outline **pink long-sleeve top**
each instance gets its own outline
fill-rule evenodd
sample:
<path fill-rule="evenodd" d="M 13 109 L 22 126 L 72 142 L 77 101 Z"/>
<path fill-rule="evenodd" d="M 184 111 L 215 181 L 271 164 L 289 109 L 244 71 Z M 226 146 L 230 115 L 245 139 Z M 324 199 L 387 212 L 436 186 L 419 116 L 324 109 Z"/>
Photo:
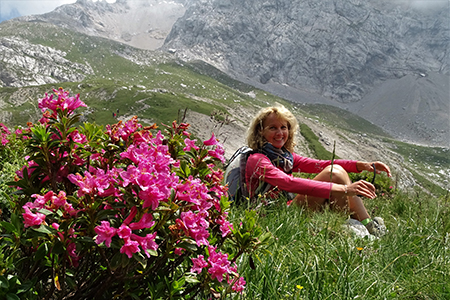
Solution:
<path fill-rule="evenodd" d="M 293 193 L 314 196 L 322 198 L 329 198 L 330 193 L 333 183 L 329 182 L 316 181 L 309 179 L 298 178 L 286 173 L 281 169 L 273 165 L 269 158 L 265 155 L 260 153 L 254 153 L 249 156 L 246 167 L 246 182 L 249 189 L 249 193 L 250 197 L 254 196 L 254 193 L 258 186 L 264 181 L 277 188 L 288 192 Z M 292 153 L 294 158 L 293 167 L 293 172 L 314 173 L 320 173 L 323 169 L 331 164 L 331 160 L 319 160 L 300 156 L 296 153 Z M 356 161 L 350 160 L 342 160 L 334 160 L 334 164 L 340 165 L 348 172 L 359 173 L 356 166 Z"/>

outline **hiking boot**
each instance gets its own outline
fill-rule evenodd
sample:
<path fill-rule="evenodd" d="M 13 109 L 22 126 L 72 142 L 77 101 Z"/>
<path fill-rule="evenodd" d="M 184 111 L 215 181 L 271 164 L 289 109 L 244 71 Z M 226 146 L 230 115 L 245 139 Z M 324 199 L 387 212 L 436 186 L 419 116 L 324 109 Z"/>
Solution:
<path fill-rule="evenodd" d="M 367 224 L 366 227 L 370 234 L 371 234 L 377 237 L 380 237 L 386 234 L 387 230 L 383 219 L 379 217 L 375 217 L 372 221 Z"/>

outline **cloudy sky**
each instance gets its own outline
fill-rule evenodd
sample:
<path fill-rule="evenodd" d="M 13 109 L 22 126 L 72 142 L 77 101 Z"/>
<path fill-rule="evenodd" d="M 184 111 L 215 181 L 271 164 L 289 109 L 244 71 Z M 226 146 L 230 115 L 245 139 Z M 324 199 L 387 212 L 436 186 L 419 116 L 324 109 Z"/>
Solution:
<path fill-rule="evenodd" d="M 0 0 L 0 20 L 11 15 L 11 13 L 14 13 L 14 9 L 16 9 L 20 15 L 42 14 L 53 10 L 57 7 L 64 4 L 75 3 L 77 0 Z M 101 0 L 99 1 L 115 2 L 115 0 Z"/>

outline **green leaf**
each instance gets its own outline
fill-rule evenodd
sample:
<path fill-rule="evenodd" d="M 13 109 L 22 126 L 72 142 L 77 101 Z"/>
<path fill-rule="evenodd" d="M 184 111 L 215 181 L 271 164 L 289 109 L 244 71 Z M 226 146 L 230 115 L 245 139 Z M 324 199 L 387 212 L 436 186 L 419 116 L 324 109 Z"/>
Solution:
<path fill-rule="evenodd" d="M 9 282 L 4 276 L 0 276 L 0 288 L 8 289 L 9 287 Z"/>
<path fill-rule="evenodd" d="M 200 283 L 200 282 L 195 275 L 187 275 L 186 274 L 185 279 L 187 283 L 195 284 Z"/>
<path fill-rule="evenodd" d="M 7 230 L 7 232 L 14 233 L 16 231 L 16 227 L 12 224 L 8 222 L 2 221 L 1 223 L 0 221 L 0 226 Z"/>
<path fill-rule="evenodd" d="M 186 281 L 184 277 L 183 277 L 176 281 L 173 281 L 172 284 L 172 289 L 171 293 L 172 295 L 178 292 L 183 290 L 185 288 L 183 287 Z"/>
<path fill-rule="evenodd" d="M 83 236 L 81 237 L 77 237 L 77 242 L 89 244 L 93 244 L 94 245 L 96 244 L 93 238 L 88 236 Z"/>
<path fill-rule="evenodd" d="M 186 161 L 182 160 L 181 162 L 180 160 L 180 169 L 183 173 L 183 174 L 187 179 L 191 173 L 191 171 Z"/>
<path fill-rule="evenodd" d="M 38 232 L 47 234 L 52 235 L 53 233 L 53 235 L 57 233 L 57 231 L 51 227 L 44 225 L 39 225 L 41 226 L 37 228 L 33 227 L 32 228 L 33 230 Z"/>
<path fill-rule="evenodd" d="M 259 241 L 262 243 L 265 243 L 269 241 L 271 237 L 271 233 L 270 232 L 266 232 L 266 233 L 262 235 L 259 237 Z"/>
<path fill-rule="evenodd" d="M 144 269 L 147 267 L 147 263 L 146 256 L 145 258 L 141 252 L 140 252 L 135 255 L 132 256 L 141 264 Z"/>
<path fill-rule="evenodd" d="M 36 261 L 40 260 L 47 254 L 49 250 L 48 245 L 48 243 L 44 243 L 40 245 L 35 253 L 35 257 Z"/>
<path fill-rule="evenodd" d="M 117 214 L 117 211 L 115 210 L 108 209 L 104 210 L 101 210 L 97 215 L 97 219 L 99 220 L 103 220 L 107 219 L 108 216 L 113 216 Z"/>
<path fill-rule="evenodd" d="M 46 216 L 53 214 L 53 212 L 47 209 L 43 208 L 41 209 L 37 212 L 44 214 Z"/>
<path fill-rule="evenodd" d="M 11 216 L 11 222 L 15 227 L 17 230 L 18 235 L 20 236 L 21 230 L 22 232 L 23 224 L 22 222 L 15 213 L 12 213 Z"/>
<path fill-rule="evenodd" d="M 185 240 L 185 241 L 178 243 L 177 246 L 178 248 L 182 248 L 193 252 L 197 251 L 197 247 L 196 244 L 194 244 Z"/>
<path fill-rule="evenodd" d="M 20 285 L 17 291 L 17 295 L 18 294 L 26 292 L 31 289 L 32 285 L 33 287 L 33 282 L 28 280 L 29 281 L 27 281 Z"/>
<path fill-rule="evenodd" d="M 52 253 L 55 254 L 61 254 L 65 252 L 65 249 L 63 243 L 61 241 L 57 240 L 54 245 L 52 249 Z"/>
<path fill-rule="evenodd" d="M 122 264 L 122 260 L 123 254 L 116 252 L 116 253 L 112 258 L 110 262 L 111 269 L 114 270 L 118 269 Z"/>
<path fill-rule="evenodd" d="M 158 256 L 158 252 L 155 250 L 149 249 L 145 250 L 152 256 L 156 256 L 154 257 Z"/>
<path fill-rule="evenodd" d="M 20 300 L 20 299 L 17 295 L 10 293 L 9 292 L 6 296 L 6 299 L 9 300 Z"/>

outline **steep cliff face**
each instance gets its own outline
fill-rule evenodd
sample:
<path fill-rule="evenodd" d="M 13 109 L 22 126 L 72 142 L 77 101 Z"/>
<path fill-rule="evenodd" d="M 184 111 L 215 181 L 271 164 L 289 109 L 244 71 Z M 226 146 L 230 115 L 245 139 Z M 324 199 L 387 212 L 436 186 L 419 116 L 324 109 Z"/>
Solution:
<path fill-rule="evenodd" d="M 314 91 L 342 102 L 358 101 L 368 92 L 373 85 L 387 79 L 400 78 L 406 75 L 431 72 L 449 74 L 449 33 L 448 10 L 429 10 L 425 12 L 411 7 L 395 6 L 384 1 L 334 0 L 316 0 L 298 1 L 281 0 L 273 1 L 247 0 L 206 0 L 197 2 L 190 6 L 185 15 L 174 26 L 165 43 L 165 47 L 180 49 L 184 54 L 207 60 L 231 71 L 245 75 L 262 83 L 273 81 L 301 89 Z"/>
<path fill-rule="evenodd" d="M 448 122 L 449 116 L 449 86 L 445 83 L 449 81 L 450 41 L 448 1 L 432 1 L 430 6 L 416 6 L 414 1 L 307 0 L 303 1 L 278 0 L 274 1 L 244 0 L 201 0 L 192 4 L 183 17 L 176 22 L 164 45 L 164 49 L 176 49 L 180 57 L 202 59 L 236 76 L 293 101 L 312 102 L 319 101 L 339 106 L 361 114 L 399 138 L 423 143 L 448 144 L 450 137 Z M 433 114 L 438 120 L 432 124 L 421 125 L 418 136 L 418 123 L 399 124 L 407 118 L 415 118 L 425 122 Z M 435 92 L 430 95 L 426 84 L 401 84 L 406 76 L 431 83 Z M 408 100 L 425 104 L 410 111 L 411 105 L 404 105 Z M 377 108 L 387 103 L 389 110 L 377 113 Z M 406 86 L 413 90 L 401 90 Z M 388 85 L 390 90 L 384 90 Z"/>

